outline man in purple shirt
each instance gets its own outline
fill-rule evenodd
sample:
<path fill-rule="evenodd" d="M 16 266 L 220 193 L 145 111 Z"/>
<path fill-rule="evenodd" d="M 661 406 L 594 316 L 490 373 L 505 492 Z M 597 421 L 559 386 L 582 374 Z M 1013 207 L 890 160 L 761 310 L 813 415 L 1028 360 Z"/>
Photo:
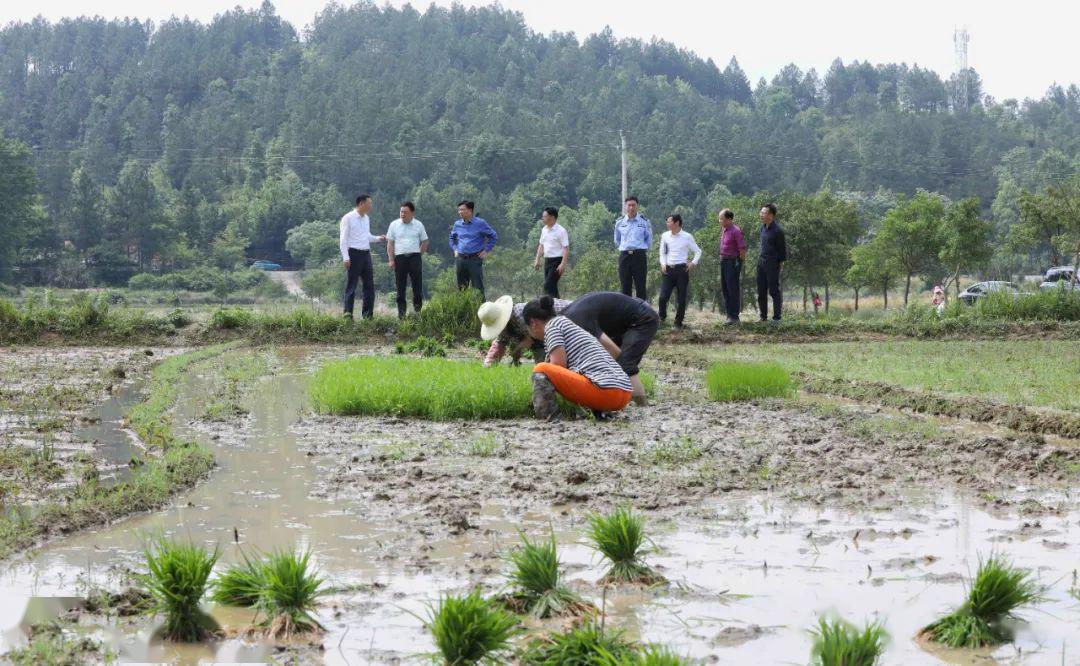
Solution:
<path fill-rule="evenodd" d="M 724 209 L 719 214 L 719 219 L 722 229 L 722 234 L 720 243 L 721 271 L 721 289 L 725 304 L 727 318 L 724 324 L 730 326 L 738 323 L 741 309 L 741 277 L 742 267 L 746 254 L 746 245 L 741 228 L 734 224 L 734 213 L 729 209 Z"/>

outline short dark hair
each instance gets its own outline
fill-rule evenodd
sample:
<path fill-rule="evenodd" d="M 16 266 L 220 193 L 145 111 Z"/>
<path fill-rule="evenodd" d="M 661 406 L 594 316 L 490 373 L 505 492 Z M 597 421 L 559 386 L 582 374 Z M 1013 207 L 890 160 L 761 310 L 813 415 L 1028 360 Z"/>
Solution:
<path fill-rule="evenodd" d="M 776 204 L 772 203 L 767 203 L 762 207 L 769 210 L 772 216 L 775 217 L 777 212 Z"/>
<path fill-rule="evenodd" d="M 527 327 L 533 319 L 546 322 L 556 316 L 553 297 L 546 295 L 535 300 L 529 301 L 524 307 L 522 311 L 522 317 Z"/>
<path fill-rule="evenodd" d="M 406 207 L 410 209 L 410 211 L 415 212 L 415 205 L 410 201 L 405 201 L 400 204 L 400 207 Z"/>
<path fill-rule="evenodd" d="M 633 195 L 630 195 L 624 199 L 624 203 L 626 203 L 630 201 L 634 201 L 635 203 L 639 203 L 639 201 L 637 197 Z"/>
<path fill-rule="evenodd" d="M 720 214 L 725 218 L 729 220 L 733 220 L 735 216 L 733 211 L 729 209 L 723 209 Z"/>
<path fill-rule="evenodd" d="M 365 201 L 371 199 L 371 195 L 367 194 L 368 193 L 364 193 L 358 195 L 355 200 L 355 205 L 359 205 Z"/>
<path fill-rule="evenodd" d="M 554 218 L 558 219 L 558 209 L 554 207 L 549 206 L 544 208 L 543 212 L 547 213 Z"/>
<path fill-rule="evenodd" d="M 475 211 L 475 203 L 470 200 L 463 200 L 458 202 L 457 206 L 459 207 L 463 206 L 467 207 L 471 211 Z"/>
<path fill-rule="evenodd" d="M 676 213 L 668 216 L 668 219 L 678 223 L 681 228 L 683 224 L 683 220 L 680 214 Z"/>

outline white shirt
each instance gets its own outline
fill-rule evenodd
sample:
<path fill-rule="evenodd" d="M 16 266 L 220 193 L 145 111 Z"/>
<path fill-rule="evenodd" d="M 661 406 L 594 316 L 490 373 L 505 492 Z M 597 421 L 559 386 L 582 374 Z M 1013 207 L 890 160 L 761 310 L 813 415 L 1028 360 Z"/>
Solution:
<path fill-rule="evenodd" d="M 342 217 L 340 223 L 340 230 L 339 247 L 344 260 L 349 260 L 348 249 L 370 250 L 370 242 L 380 242 L 380 237 L 370 234 L 370 224 L 368 215 L 361 215 L 354 209 Z"/>
<path fill-rule="evenodd" d="M 540 243 L 543 247 L 544 258 L 554 258 L 561 257 L 563 253 L 563 249 L 569 246 L 568 234 L 564 227 L 556 223 L 549 228 L 547 225 L 543 225 L 540 234 Z"/>
<path fill-rule="evenodd" d="M 665 266 L 682 264 L 686 263 L 691 250 L 695 253 L 692 262 L 696 267 L 700 259 L 702 252 L 700 248 L 696 243 L 692 235 L 688 232 L 681 230 L 676 234 L 666 230 L 662 235 L 660 242 L 660 265 Z"/>

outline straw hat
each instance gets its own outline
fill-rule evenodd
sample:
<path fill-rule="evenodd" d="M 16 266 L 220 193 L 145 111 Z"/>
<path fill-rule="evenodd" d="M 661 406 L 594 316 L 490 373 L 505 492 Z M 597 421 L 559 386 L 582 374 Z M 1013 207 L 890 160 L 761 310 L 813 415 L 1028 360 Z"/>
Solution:
<path fill-rule="evenodd" d="M 513 305 L 512 296 L 505 295 L 492 302 L 486 302 L 481 305 L 477 312 L 478 317 L 482 324 L 481 333 L 481 338 L 486 341 L 496 338 L 504 329 L 512 315 Z"/>

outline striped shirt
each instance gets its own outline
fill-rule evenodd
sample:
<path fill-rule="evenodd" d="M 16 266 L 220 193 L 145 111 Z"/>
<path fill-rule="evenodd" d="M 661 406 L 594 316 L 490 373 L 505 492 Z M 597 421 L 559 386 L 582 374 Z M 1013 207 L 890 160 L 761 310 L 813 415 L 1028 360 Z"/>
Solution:
<path fill-rule="evenodd" d="M 564 316 L 556 316 L 545 324 L 545 346 L 547 354 L 560 347 L 565 349 L 568 369 L 586 377 L 596 386 L 603 389 L 612 388 L 633 391 L 627 375 L 595 337 Z"/>

